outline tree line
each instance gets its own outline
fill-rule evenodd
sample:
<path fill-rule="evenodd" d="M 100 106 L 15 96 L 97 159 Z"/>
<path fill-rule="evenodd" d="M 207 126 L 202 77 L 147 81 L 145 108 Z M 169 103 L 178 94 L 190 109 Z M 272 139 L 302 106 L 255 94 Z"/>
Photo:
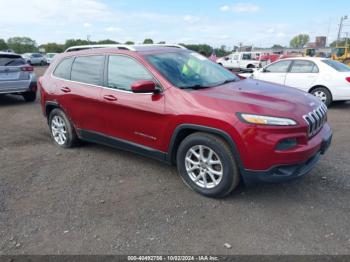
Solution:
<path fill-rule="evenodd" d="M 82 39 L 70 39 L 66 40 L 64 44 L 60 44 L 52 42 L 47 44 L 37 45 L 36 41 L 28 37 L 12 37 L 6 40 L 0 38 L 0 50 L 12 50 L 16 53 L 22 54 L 25 53 L 38 52 L 40 49 L 44 49 L 46 53 L 60 53 L 72 46 L 80 45 L 97 44 L 122 44 L 131 45 L 136 44 L 132 41 L 129 41 L 122 43 L 109 39 L 102 40 L 98 41 L 90 41 Z M 214 48 L 207 44 L 187 44 L 179 43 L 189 49 L 203 54 L 209 57 L 214 51 L 217 57 L 225 56 L 229 54 L 233 51 L 223 45 L 219 48 Z M 289 46 L 293 48 L 303 48 L 309 43 L 310 39 L 309 35 L 305 34 L 299 34 L 291 39 Z M 143 44 L 152 44 L 155 42 L 149 38 L 143 41 Z M 280 49 L 285 48 L 277 43 L 271 47 L 274 49 Z M 346 42 L 346 39 L 338 43 L 339 46 L 344 46 Z M 336 46 L 336 41 L 330 44 L 331 48 Z M 165 44 L 165 41 L 159 42 L 159 44 Z M 350 38 L 347 42 L 350 47 Z"/>
<path fill-rule="evenodd" d="M 66 40 L 64 44 L 60 44 L 52 42 L 47 44 L 37 45 L 36 41 L 28 37 L 13 37 L 5 41 L 4 39 L 0 39 L 0 50 L 11 50 L 17 53 L 21 54 L 26 53 L 37 52 L 41 49 L 44 49 L 46 53 L 60 53 L 72 46 L 82 45 L 101 44 L 121 44 L 132 45 L 136 43 L 132 41 L 129 41 L 122 43 L 109 39 L 102 40 L 98 41 L 90 41 L 82 39 L 70 39 Z M 186 45 L 182 43 L 179 43 L 189 49 L 194 51 L 199 52 L 209 57 L 214 51 L 217 56 L 223 56 L 227 55 L 232 52 L 225 50 L 228 49 L 224 46 L 218 48 L 214 48 L 207 44 Z M 154 40 L 148 38 L 143 41 L 143 44 L 154 44 Z M 165 40 L 157 43 L 160 44 L 166 44 Z"/>

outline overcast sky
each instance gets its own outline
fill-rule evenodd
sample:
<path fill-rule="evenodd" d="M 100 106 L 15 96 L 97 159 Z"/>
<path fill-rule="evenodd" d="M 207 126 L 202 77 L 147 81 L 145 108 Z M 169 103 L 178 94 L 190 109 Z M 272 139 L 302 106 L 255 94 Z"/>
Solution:
<path fill-rule="evenodd" d="M 8 38 L 14 36 L 29 36 L 41 44 L 49 42 L 57 42 L 61 43 L 70 38 L 81 38 L 86 39 L 88 34 L 92 40 L 111 39 L 121 42 L 129 40 L 141 42 L 146 38 L 151 38 L 157 41 L 166 41 L 170 43 L 208 43 L 215 46 L 226 45 L 231 47 L 241 42 L 258 46 L 270 46 L 274 44 L 288 45 L 290 39 L 295 35 L 301 33 L 309 33 L 312 41 L 316 35 L 329 35 L 331 40 L 336 38 L 340 16 L 346 14 L 350 15 L 350 6 L 348 0 L 290 1 L 283 1 L 277 0 L 265 1 L 185 0 L 168 1 L 164 0 L 134 0 L 130 1 L 124 0 L 0 0 L 0 38 Z M 343 31 L 350 31 L 350 26 L 346 26 Z"/>

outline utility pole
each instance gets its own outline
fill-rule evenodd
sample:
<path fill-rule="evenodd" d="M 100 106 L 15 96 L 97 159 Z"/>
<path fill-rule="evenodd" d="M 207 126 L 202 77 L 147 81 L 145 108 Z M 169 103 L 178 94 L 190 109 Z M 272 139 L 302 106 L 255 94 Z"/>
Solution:
<path fill-rule="evenodd" d="M 348 17 L 349 16 L 345 15 L 343 16 L 342 16 L 340 21 L 338 34 L 337 41 L 337 45 L 339 42 L 341 37 L 343 24 L 344 20 L 348 19 Z"/>

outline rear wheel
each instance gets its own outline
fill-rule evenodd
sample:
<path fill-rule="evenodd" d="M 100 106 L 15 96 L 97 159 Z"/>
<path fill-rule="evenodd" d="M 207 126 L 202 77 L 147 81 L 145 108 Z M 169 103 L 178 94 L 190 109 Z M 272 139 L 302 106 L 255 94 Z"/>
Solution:
<path fill-rule="evenodd" d="M 22 94 L 24 99 L 25 99 L 26 102 L 32 102 L 36 100 L 36 92 L 27 92 Z"/>
<path fill-rule="evenodd" d="M 64 148 L 68 148 L 72 147 L 77 143 L 78 139 L 75 131 L 73 126 L 63 111 L 59 109 L 55 109 L 50 113 L 49 118 L 49 125 L 51 132 L 51 134 L 56 144 Z"/>
<path fill-rule="evenodd" d="M 252 69 L 256 67 L 255 66 L 251 64 L 250 63 L 247 67 L 248 69 Z"/>
<path fill-rule="evenodd" d="M 179 147 L 177 154 L 177 164 L 179 172 L 184 182 L 193 190 L 205 196 L 212 197 L 223 197 L 230 193 L 239 184 L 240 176 L 235 159 L 228 145 L 224 140 L 217 136 L 205 133 L 194 133 L 186 138 Z"/>
<path fill-rule="evenodd" d="M 311 95 L 312 94 L 316 97 L 320 99 L 326 106 L 330 106 L 332 104 L 332 100 L 333 100 L 332 96 L 330 92 L 327 88 L 323 87 L 317 87 L 311 91 Z"/>

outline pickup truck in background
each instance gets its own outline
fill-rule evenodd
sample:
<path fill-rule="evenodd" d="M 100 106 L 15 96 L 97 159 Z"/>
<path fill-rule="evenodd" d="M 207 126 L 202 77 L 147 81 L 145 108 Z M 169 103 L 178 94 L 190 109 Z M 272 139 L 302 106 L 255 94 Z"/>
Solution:
<path fill-rule="evenodd" d="M 225 57 L 219 58 L 217 61 L 217 63 L 225 67 L 226 68 L 234 70 L 243 70 L 247 69 L 260 68 L 262 65 L 258 54 L 253 52 L 239 52 L 237 53 L 233 53 Z"/>

